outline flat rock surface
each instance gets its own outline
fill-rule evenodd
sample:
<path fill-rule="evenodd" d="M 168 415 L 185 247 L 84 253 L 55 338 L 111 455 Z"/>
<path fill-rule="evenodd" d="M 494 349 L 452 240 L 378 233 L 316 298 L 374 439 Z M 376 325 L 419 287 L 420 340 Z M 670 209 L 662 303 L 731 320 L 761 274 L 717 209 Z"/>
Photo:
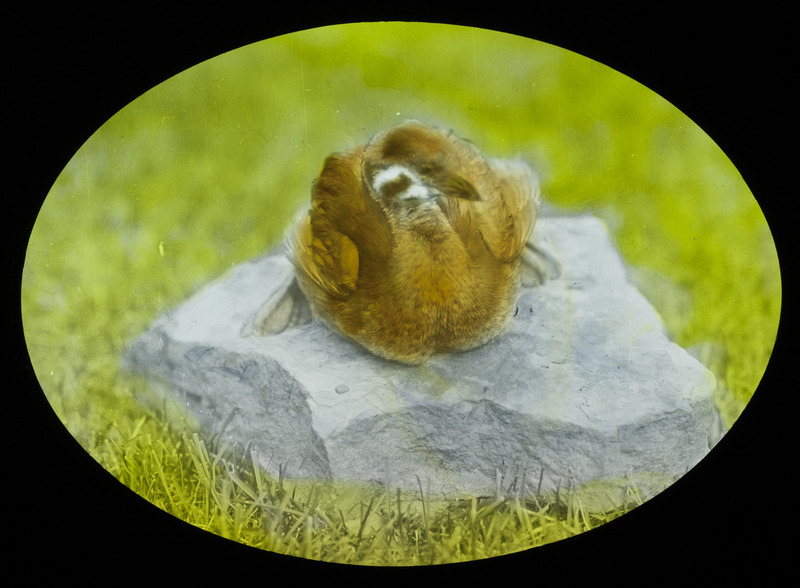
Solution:
<path fill-rule="evenodd" d="M 160 318 L 132 345 L 125 359 L 128 367 L 146 375 L 158 390 L 178 400 L 196 419 L 207 436 L 220 435 L 234 447 L 255 449 L 262 467 L 290 478 L 317 478 L 380 484 L 414 490 L 421 484 L 432 496 L 449 497 L 493 494 L 498 491 L 527 494 L 615 479 L 621 490 L 633 479 L 659 479 L 651 494 L 684 473 L 707 454 L 716 415 L 711 400 L 715 382 L 710 372 L 666 336 L 657 312 L 627 278 L 626 268 L 600 220 L 590 216 L 541 218 L 536 227 L 538 239 L 561 264 L 560 275 L 542 285 L 521 290 L 515 314 L 506 333 L 477 350 L 435 357 L 422 366 L 404 366 L 375 356 L 315 321 L 268 336 L 258 335 L 253 323 L 260 310 L 280 298 L 293 281 L 293 268 L 283 255 L 266 256 L 240 265 Z"/>

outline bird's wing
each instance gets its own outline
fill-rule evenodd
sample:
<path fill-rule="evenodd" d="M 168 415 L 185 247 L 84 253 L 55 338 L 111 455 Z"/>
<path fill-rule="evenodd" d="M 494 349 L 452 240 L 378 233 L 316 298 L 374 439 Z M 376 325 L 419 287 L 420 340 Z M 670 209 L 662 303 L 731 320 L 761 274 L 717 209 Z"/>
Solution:
<path fill-rule="evenodd" d="M 310 210 L 297 226 L 292 243 L 291 258 L 298 269 L 306 274 L 316 285 L 337 298 L 346 298 L 355 291 L 359 268 L 359 253 L 355 244 L 342 228 L 342 217 L 348 214 L 358 214 L 357 208 L 352 205 L 360 186 L 357 161 L 361 159 L 350 154 L 345 156 L 335 155 L 328 157 L 314 185 Z"/>
<path fill-rule="evenodd" d="M 337 298 L 346 298 L 355 291 L 358 278 L 359 255 L 355 244 L 345 235 L 330 228 L 327 222 L 312 211 L 298 223 L 291 245 L 291 258 L 296 267 L 318 286 Z"/>
<path fill-rule="evenodd" d="M 388 231 L 380 224 L 386 220 L 376 212 L 375 205 L 361 182 L 361 148 L 344 155 L 333 155 L 328 157 L 314 186 L 311 207 L 307 217 L 298 225 L 293 242 L 292 257 L 296 266 L 320 287 L 334 297 L 345 299 L 355 291 L 364 259 L 374 260 L 379 248 L 388 249 Z"/>
<path fill-rule="evenodd" d="M 481 214 L 480 229 L 487 246 L 496 258 L 503 261 L 510 261 L 516 258 L 521 252 L 531 234 L 535 222 L 539 199 L 538 182 L 530 168 L 522 160 L 489 160 L 489 165 L 496 179 L 490 192 L 484 195 L 484 200 L 476 203 Z"/>

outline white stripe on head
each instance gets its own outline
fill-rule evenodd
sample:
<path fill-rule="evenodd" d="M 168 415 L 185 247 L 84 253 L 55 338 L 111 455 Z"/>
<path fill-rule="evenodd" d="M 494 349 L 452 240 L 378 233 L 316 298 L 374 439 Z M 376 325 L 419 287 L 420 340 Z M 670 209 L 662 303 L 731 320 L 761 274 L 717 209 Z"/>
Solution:
<path fill-rule="evenodd" d="M 419 179 L 414 172 L 404 166 L 398 165 L 393 165 L 380 171 L 375 177 L 373 182 L 373 186 L 376 192 L 380 192 L 383 187 L 387 184 L 397 180 L 403 177 L 408 177 L 413 184 L 419 183 Z"/>

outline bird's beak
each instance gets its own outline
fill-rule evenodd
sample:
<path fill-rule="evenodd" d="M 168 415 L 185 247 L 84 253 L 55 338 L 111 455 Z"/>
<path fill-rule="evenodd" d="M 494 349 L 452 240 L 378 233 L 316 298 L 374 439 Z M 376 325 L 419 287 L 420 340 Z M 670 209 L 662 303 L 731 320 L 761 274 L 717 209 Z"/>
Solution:
<path fill-rule="evenodd" d="M 448 176 L 444 184 L 448 193 L 455 197 L 467 200 L 476 201 L 483 200 L 475 187 L 467 180 L 457 174 L 453 174 Z"/>

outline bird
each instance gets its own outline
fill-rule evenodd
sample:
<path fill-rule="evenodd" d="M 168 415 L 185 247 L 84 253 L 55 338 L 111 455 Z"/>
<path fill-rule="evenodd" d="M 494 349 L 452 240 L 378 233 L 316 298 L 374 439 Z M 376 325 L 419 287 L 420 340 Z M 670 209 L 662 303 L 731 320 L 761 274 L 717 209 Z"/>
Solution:
<path fill-rule="evenodd" d="M 460 352 L 482 346 L 504 330 L 513 314 L 520 277 L 520 265 L 533 230 L 541 201 L 537 177 L 522 159 L 494 159 L 486 157 L 473 143 L 456 135 L 455 131 L 414 120 L 407 120 L 378 133 L 358 148 L 328 155 L 311 189 L 311 204 L 289 237 L 288 255 L 295 268 L 297 282 L 313 313 L 328 327 L 380 357 L 408 365 L 422 364 L 435 354 Z"/>

